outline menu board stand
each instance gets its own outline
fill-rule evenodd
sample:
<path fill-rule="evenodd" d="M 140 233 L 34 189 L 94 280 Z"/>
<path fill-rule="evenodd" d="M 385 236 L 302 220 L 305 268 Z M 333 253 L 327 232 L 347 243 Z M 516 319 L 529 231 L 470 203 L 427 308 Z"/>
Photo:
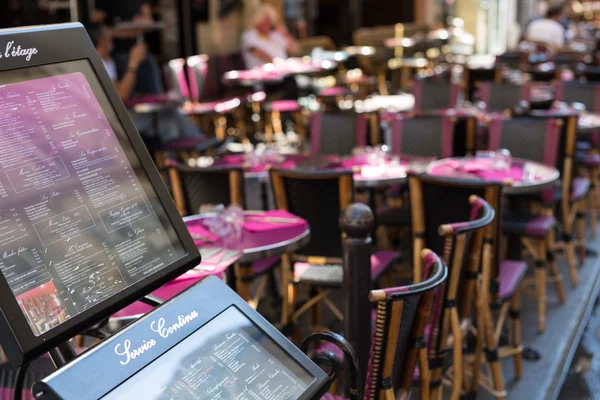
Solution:
<path fill-rule="evenodd" d="M 70 341 L 66 341 L 51 349 L 48 353 L 49 356 L 56 368 L 59 369 L 75 359 L 77 357 L 77 353 Z M 22 393 L 26 368 L 19 368 L 19 369 L 14 386 L 14 393 L 17 394 L 17 399 L 19 399 Z M 139 301 L 152 307 L 157 307 L 164 303 L 164 301 L 157 297 L 150 294 L 142 297 Z"/>
<path fill-rule="evenodd" d="M 324 372 L 219 278 L 209 276 L 164 303 L 149 294 L 198 265 L 202 259 L 163 181 L 82 24 L 70 24 L 0 30 L 0 238 L 0 343 L 12 366 L 19 367 L 16 398 L 23 396 L 24 371 L 29 363 L 48 352 L 58 370 L 33 386 L 35 400 L 107 400 L 142 398 L 146 400 L 235 398 L 239 400 L 305 400 L 321 398 L 331 383 Z M 99 330 L 111 316 L 138 300 L 155 308 L 107 338 Z M 78 356 L 69 340 L 83 333 L 104 339 Z"/>
<path fill-rule="evenodd" d="M 17 368 L 52 350 L 59 364 L 71 358 L 63 343 L 106 320 L 115 313 L 198 265 L 200 256 L 146 148 L 82 24 L 57 25 L 0 30 L 0 199 L 0 344 L 13 368 Z M 149 296 L 143 303 L 155 306 L 161 303 Z"/>
<path fill-rule="evenodd" d="M 204 399 L 215 398 L 305 400 L 320 398 L 330 387 L 329 377 L 300 350 L 291 343 L 222 281 L 215 277 L 208 277 L 133 322 L 123 329 L 107 338 L 33 387 L 34 398 L 41 400 L 89 400 L 94 399 L 113 400 L 125 398 L 164 399 Z"/>
<path fill-rule="evenodd" d="M 60 344 L 54 348 L 49 351 L 49 355 L 54 365 L 58 368 L 60 368 L 76 358 L 77 354 L 74 348 L 69 341 Z"/>

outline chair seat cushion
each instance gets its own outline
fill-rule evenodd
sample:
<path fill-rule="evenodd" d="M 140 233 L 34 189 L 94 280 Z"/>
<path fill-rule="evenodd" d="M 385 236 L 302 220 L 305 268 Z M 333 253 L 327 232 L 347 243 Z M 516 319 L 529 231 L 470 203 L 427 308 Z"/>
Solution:
<path fill-rule="evenodd" d="M 321 397 L 322 400 L 347 400 L 348 398 L 328 392 Z"/>
<path fill-rule="evenodd" d="M 247 95 L 246 100 L 248 102 L 261 103 L 265 101 L 267 96 L 265 92 L 263 91 L 259 91 L 251 94 Z"/>
<path fill-rule="evenodd" d="M 577 151 L 590 151 L 592 147 L 591 143 L 587 141 L 577 141 L 575 146 Z"/>
<path fill-rule="evenodd" d="M 320 89 L 317 95 L 323 97 L 342 96 L 351 95 L 352 91 L 347 87 L 343 86 L 337 86 L 333 87 Z"/>
<path fill-rule="evenodd" d="M 297 111 L 302 108 L 296 100 L 279 100 L 270 102 L 265 105 L 265 110 L 270 111 L 288 112 Z"/>
<path fill-rule="evenodd" d="M 577 200 L 581 199 L 586 196 L 589 190 L 591 182 L 588 178 L 584 177 L 578 177 L 573 179 L 573 184 L 571 194 L 571 200 Z"/>
<path fill-rule="evenodd" d="M 411 221 L 410 211 L 408 207 L 389 207 L 385 206 L 377 209 L 376 212 L 376 218 L 377 224 L 385 226 L 409 226 Z"/>
<path fill-rule="evenodd" d="M 513 260 L 505 260 L 501 262 L 499 272 L 499 297 L 503 300 L 510 298 L 514 293 L 522 280 L 527 268 L 526 262 Z"/>
<path fill-rule="evenodd" d="M 214 138 L 196 137 L 182 137 L 170 141 L 166 143 L 164 143 L 163 147 L 168 150 L 181 151 L 191 150 L 202 151 L 206 150 L 211 147 L 216 147 L 220 143 L 218 139 Z"/>
<path fill-rule="evenodd" d="M 216 101 L 206 102 L 196 102 L 187 104 L 180 108 L 180 112 L 185 115 L 196 115 L 219 114 L 224 114 L 232 111 L 240 106 L 241 102 L 239 98 L 233 98 L 229 99 L 225 99 Z"/>
<path fill-rule="evenodd" d="M 576 201 L 581 199 L 585 197 L 589 190 L 591 183 L 589 179 L 585 177 L 577 177 L 573 179 L 571 191 L 571 201 Z M 560 186 L 556 186 L 554 194 L 554 201 L 558 201 L 562 200 L 562 191 Z"/>
<path fill-rule="evenodd" d="M 294 264 L 294 278 L 296 282 L 304 283 L 321 286 L 334 287 L 338 288 L 342 286 L 343 273 L 343 269 L 341 265 L 316 265 L 303 262 L 298 262 Z M 379 251 L 371 256 L 371 278 L 375 280 L 395 261 L 399 258 L 398 253 L 391 251 Z"/>
<path fill-rule="evenodd" d="M 582 154 L 580 153 L 576 155 L 576 162 L 581 165 L 588 167 L 595 167 L 600 166 L 600 154 L 590 154 L 584 153 Z"/>
<path fill-rule="evenodd" d="M 506 212 L 502 224 L 503 232 L 509 234 L 531 237 L 538 238 L 545 238 L 550 231 L 555 227 L 557 222 L 554 216 L 536 216 L 528 214 L 510 212 Z"/>

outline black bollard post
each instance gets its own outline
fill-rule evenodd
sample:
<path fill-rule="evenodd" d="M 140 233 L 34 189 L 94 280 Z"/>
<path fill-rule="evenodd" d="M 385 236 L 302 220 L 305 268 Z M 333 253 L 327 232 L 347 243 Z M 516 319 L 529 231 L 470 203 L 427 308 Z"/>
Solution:
<path fill-rule="evenodd" d="M 370 349 L 371 335 L 371 306 L 368 296 L 372 288 L 371 275 L 371 264 L 372 242 L 370 235 L 374 226 L 374 217 L 369 207 L 359 203 L 354 203 L 343 210 L 339 221 L 341 229 L 344 234 L 342 246 L 343 250 L 343 281 L 342 288 L 344 319 L 344 335 L 354 348 L 358 359 L 361 372 L 361 382 L 365 382 L 367 368 Z"/>

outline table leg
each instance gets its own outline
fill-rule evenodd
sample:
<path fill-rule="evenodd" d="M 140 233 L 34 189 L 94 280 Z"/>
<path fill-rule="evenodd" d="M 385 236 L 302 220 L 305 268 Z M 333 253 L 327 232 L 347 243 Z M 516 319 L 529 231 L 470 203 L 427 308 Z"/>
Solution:
<path fill-rule="evenodd" d="M 270 209 L 269 200 L 269 184 L 267 180 L 263 180 L 260 185 L 261 189 L 261 196 L 262 208 L 265 212 L 266 211 Z"/>
<path fill-rule="evenodd" d="M 155 113 L 152 113 L 152 124 L 155 137 L 155 138 L 160 139 L 160 121 L 159 116 L 157 112 L 153 112 Z"/>

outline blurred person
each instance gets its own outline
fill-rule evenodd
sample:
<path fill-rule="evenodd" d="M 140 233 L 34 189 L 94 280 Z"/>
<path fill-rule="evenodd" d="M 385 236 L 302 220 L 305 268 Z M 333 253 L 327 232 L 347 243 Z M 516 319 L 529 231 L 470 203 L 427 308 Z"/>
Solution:
<path fill-rule="evenodd" d="M 145 43 L 137 43 L 129 50 L 127 70 L 119 80 L 117 73 L 117 68 L 111 54 L 113 43 L 109 30 L 103 26 L 96 24 L 92 24 L 87 27 L 88 33 L 102 61 L 109 76 L 113 82 L 119 95 L 123 101 L 128 100 L 134 93 L 138 77 L 137 73 L 139 66 L 145 61 L 147 49 Z M 199 128 L 187 117 L 179 113 L 178 109 L 166 109 L 159 112 L 158 119 L 158 132 L 155 132 L 154 122 L 151 114 L 139 114 L 129 110 L 130 115 L 138 131 L 150 135 L 158 133 L 160 141 L 164 143 L 183 137 L 205 139 Z M 201 145 L 198 149 L 203 150 L 205 146 Z"/>
<path fill-rule="evenodd" d="M 271 63 L 276 58 L 286 59 L 288 55 L 298 53 L 299 49 L 298 43 L 289 35 L 285 25 L 281 23 L 276 11 L 271 5 L 263 4 L 258 9 L 251 20 L 250 26 L 242 35 L 241 41 L 242 55 L 247 68 L 253 68 L 258 67 L 266 63 Z"/>
<path fill-rule="evenodd" d="M 549 7 L 544 18 L 535 18 L 527 25 L 524 36 L 525 40 L 535 42 L 547 44 L 549 46 L 554 49 L 560 48 L 565 45 L 565 36 L 566 30 L 564 26 L 559 22 L 562 18 L 563 14 L 563 5 L 555 5 Z"/>
<path fill-rule="evenodd" d="M 148 0 L 95 0 L 95 9 L 92 15 L 92 22 L 113 27 L 123 22 L 129 22 L 150 23 L 154 22 L 151 9 Z M 116 65 L 118 75 L 121 79 L 127 71 L 131 49 L 139 42 L 143 40 L 143 31 L 133 29 L 124 31 L 116 29 L 111 34 L 114 39 L 114 47 L 112 55 Z M 164 92 L 159 67 L 153 55 L 148 52 L 139 67 L 136 88 L 136 93 L 159 94 Z"/>
<path fill-rule="evenodd" d="M 284 9 L 286 25 L 292 32 L 292 34 L 296 36 L 296 38 L 303 39 L 307 37 L 306 23 L 305 16 L 305 0 L 284 0 Z"/>

